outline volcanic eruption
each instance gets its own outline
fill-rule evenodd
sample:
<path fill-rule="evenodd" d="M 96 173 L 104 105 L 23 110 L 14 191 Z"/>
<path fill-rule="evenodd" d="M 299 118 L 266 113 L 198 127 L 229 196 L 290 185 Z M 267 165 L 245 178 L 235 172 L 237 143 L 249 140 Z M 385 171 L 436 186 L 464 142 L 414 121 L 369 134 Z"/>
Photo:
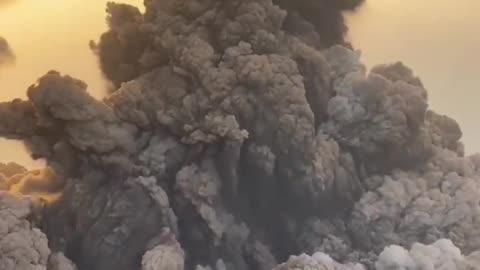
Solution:
<path fill-rule="evenodd" d="M 0 235 L 11 242 L 0 241 L 0 269 L 156 270 L 246 270 L 343 269 L 347 270 L 434 269 L 478 269 L 480 242 L 476 229 L 480 224 L 480 155 L 464 157 L 460 126 L 454 120 L 429 110 L 427 92 L 419 78 L 401 62 L 377 66 L 368 71 L 356 51 L 344 39 L 347 29 L 341 12 L 356 9 L 363 1 L 347 0 L 145 0 L 145 13 L 130 5 L 107 3 L 109 29 L 94 46 L 104 75 L 118 87 L 101 102 L 90 96 L 83 81 L 51 70 L 27 90 L 28 99 L 0 103 L 0 136 L 23 140 L 33 156 L 47 161 L 54 185 L 30 185 L 29 192 L 38 188 L 62 193 L 56 200 L 38 205 L 35 200 L 14 197 L 9 193 L 0 193 L 0 227 Z M 5 183 L 9 183 L 13 173 L 5 173 Z"/>

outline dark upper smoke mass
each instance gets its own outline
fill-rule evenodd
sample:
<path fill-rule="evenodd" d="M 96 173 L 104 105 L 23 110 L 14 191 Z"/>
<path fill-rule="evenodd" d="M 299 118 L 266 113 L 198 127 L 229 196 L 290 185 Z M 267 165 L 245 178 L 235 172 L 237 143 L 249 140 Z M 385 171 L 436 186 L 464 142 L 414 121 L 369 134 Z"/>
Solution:
<path fill-rule="evenodd" d="M 95 46 L 104 72 L 119 88 L 101 102 L 88 95 L 86 83 L 52 70 L 28 89 L 28 100 L 0 103 L 0 136 L 24 140 L 34 158 L 45 158 L 54 176 L 44 185 L 31 185 L 26 189 L 63 190 L 62 195 L 52 203 L 26 208 L 27 201 L 0 192 L 0 216 L 11 217 L 11 208 L 24 214 L 0 220 L 0 236 L 10 237 L 13 244 L 0 240 L 0 249 L 9 251 L 0 257 L 0 269 L 159 270 L 335 270 L 404 270 L 478 269 L 480 242 L 476 229 L 480 224 L 480 156 L 464 157 L 460 128 L 454 120 L 429 110 L 427 90 L 411 70 L 401 63 L 378 66 L 368 72 L 361 62 L 359 53 L 344 45 L 345 28 L 341 11 L 355 8 L 362 1 L 170 0 L 145 1 L 146 13 L 128 5 L 108 3 L 110 29 Z M 3 182 L 10 184 L 12 175 L 5 174 Z"/>
<path fill-rule="evenodd" d="M 289 11 L 283 25 L 284 30 L 300 36 L 303 34 L 310 37 L 310 45 L 317 47 L 328 47 L 337 44 L 344 44 L 344 36 L 348 29 L 344 21 L 342 11 L 349 10 L 353 10 L 362 4 L 365 0 L 302 0 L 298 1 L 280 0 L 272 1 L 282 8 Z M 312 27 L 315 31 L 311 31 Z"/>
<path fill-rule="evenodd" d="M 171 60 L 169 45 L 163 44 L 169 39 L 163 39 L 156 35 L 154 28 L 166 27 L 173 22 L 175 15 L 163 22 L 158 19 L 157 9 L 167 13 L 175 13 L 192 22 L 200 15 L 208 11 L 210 17 L 205 34 L 209 36 L 209 43 L 217 49 L 223 50 L 232 44 L 226 43 L 225 37 L 233 38 L 230 42 L 237 42 L 249 35 L 257 34 L 254 29 L 249 29 L 248 24 L 254 21 L 241 21 L 236 25 L 232 24 L 222 30 L 221 22 L 227 20 L 235 20 L 243 15 L 239 13 L 239 8 L 245 5 L 237 1 L 189 1 L 151 1 L 146 1 L 147 10 L 144 17 L 137 8 L 128 5 L 108 3 L 107 7 L 109 31 L 102 35 L 99 44 L 94 47 L 99 56 L 101 66 L 105 75 L 117 86 L 136 77 L 140 74 L 166 64 Z M 301 0 L 297 1 L 281 0 L 274 0 L 273 4 L 287 12 L 283 14 L 278 14 L 276 20 L 269 23 L 278 24 L 270 26 L 295 36 L 315 48 L 325 48 L 337 44 L 342 44 L 347 30 L 342 13 L 342 11 L 355 9 L 365 0 Z M 240 31 L 233 28 L 246 27 Z M 258 14 L 258 19 L 262 20 L 262 14 Z M 235 32 L 229 33 L 222 32 L 230 30 Z M 244 19 L 256 20 L 252 17 Z"/>

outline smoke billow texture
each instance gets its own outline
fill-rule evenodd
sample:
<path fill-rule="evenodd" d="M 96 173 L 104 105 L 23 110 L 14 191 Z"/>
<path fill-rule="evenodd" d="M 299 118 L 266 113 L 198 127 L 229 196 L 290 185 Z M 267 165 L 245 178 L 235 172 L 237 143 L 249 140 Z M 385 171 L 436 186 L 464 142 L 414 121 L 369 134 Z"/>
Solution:
<path fill-rule="evenodd" d="M 345 27 L 341 11 L 356 8 L 362 1 L 170 0 L 145 0 L 146 13 L 128 5 L 109 3 L 107 8 L 110 29 L 95 46 L 104 74 L 120 87 L 101 102 L 88 95 L 86 83 L 52 70 L 29 88 L 27 101 L 16 100 L 0 104 L 0 136 L 24 140 L 34 157 L 46 159 L 57 180 L 48 182 L 48 188 L 63 188 L 63 194 L 58 200 L 45 206 L 37 224 L 48 237 L 50 250 L 44 251 L 49 260 L 32 261 L 38 268 L 15 265 L 16 259 L 0 260 L 8 269 L 73 269 L 72 260 L 80 270 L 272 270 L 314 269 L 377 270 L 406 269 L 411 270 L 478 269 L 480 240 L 477 234 L 480 193 L 480 155 L 464 157 L 460 126 L 452 119 L 429 110 L 427 93 L 420 79 L 402 63 L 377 66 L 368 72 L 361 62 L 359 53 L 344 42 Z"/>
<path fill-rule="evenodd" d="M 95 48 L 99 55 L 101 66 L 107 78 L 118 86 L 123 82 L 128 81 L 147 71 L 166 64 L 172 60 L 171 51 L 173 44 L 168 44 L 178 31 L 183 32 L 180 28 L 189 27 L 191 32 L 198 27 L 203 29 L 197 35 L 207 35 L 209 45 L 218 52 L 224 51 L 228 47 L 241 41 L 256 40 L 267 44 L 257 44 L 257 51 L 264 53 L 269 52 L 268 46 L 276 46 L 269 39 L 279 34 L 288 34 L 293 35 L 315 48 L 321 48 L 344 43 L 344 36 L 347 30 L 342 13 L 345 10 L 352 10 L 359 6 L 365 0 L 300 0 L 296 1 L 282 0 L 274 0 L 271 4 L 275 6 L 274 10 L 268 10 L 256 3 L 240 3 L 243 1 L 174 1 L 170 0 L 156 1 L 146 1 L 147 10 L 144 17 L 137 8 L 122 4 L 108 4 L 107 8 L 110 30 L 102 35 L 99 44 Z M 256 9 L 260 12 L 279 12 L 276 14 L 249 13 L 244 9 Z M 210 17 L 201 26 L 196 23 L 200 17 Z M 160 18 L 157 13 L 161 9 L 168 17 Z M 159 28 L 169 28 L 172 23 L 177 25 L 168 30 Z M 229 22 L 229 26 L 221 25 L 225 22 Z M 160 36 L 170 34 L 174 36 Z M 264 25 L 255 25 L 257 22 Z M 269 37 L 261 35 L 274 35 Z M 186 20 L 181 22 L 176 19 Z"/>

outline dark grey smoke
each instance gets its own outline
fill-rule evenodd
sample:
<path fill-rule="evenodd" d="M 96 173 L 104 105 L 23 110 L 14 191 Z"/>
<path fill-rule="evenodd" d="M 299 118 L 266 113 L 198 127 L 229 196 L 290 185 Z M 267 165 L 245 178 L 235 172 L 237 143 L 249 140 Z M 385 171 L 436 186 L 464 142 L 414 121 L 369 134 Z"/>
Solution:
<path fill-rule="evenodd" d="M 427 90 L 411 70 L 400 62 L 375 67 L 368 73 L 358 53 L 342 43 L 345 29 L 340 10 L 356 8 L 358 1 L 305 1 L 293 2 L 265 0 L 145 1 L 146 11 L 143 15 L 136 8 L 121 4 L 108 3 L 110 31 L 104 34 L 96 47 L 105 75 L 120 87 L 102 102 L 91 97 L 82 81 L 52 70 L 28 89 L 28 100 L 0 103 L 0 136 L 25 140 L 33 157 L 45 159 L 65 185 L 62 198 L 45 208 L 41 228 L 48 237 L 51 251 L 50 262 L 63 261 L 63 253 L 82 270 L 208 270 L 374 269 L 379 270 L 400 269 L 417 270 L 462 269 L 479 261 L 480 241 L 475 232 L 479 226 L 480 156 L 464 157 L 460 128 L 454 120 L 429 110 Z"/>
<path fill-rule="evenodd" d="M 109 3 L 107 7 L 108 19 L 110 30 L 102 35 L 98 44 L 95 49 L 99 56 L 101 66 L 106 77 L 118 86 L 123 82 L 130 80 L 138 76 L 139 74 L 165 64 L 170 60 L 168 53 L 164 51 L 158 39 L 150 34 L 148 25 L 155 22 L 156 16 L 153 9 L 147 9 L 146 16 L 142 16 L 137 8 L 123 4 L 115 4 Z M 288 12 L 283 20 L 281 28 L 286 31 L 303 39 L 311 45 L 318 48 L 325 48 L 337 44 L 343 44 L 345 35 L 347 31 L 342 12 L 346 10 L 353 10 L 362 4 L 365 0 L 301 0 L 297 1 L 281 0 L 274 0 L 273 4 L 277 5 Z M 212 1 L 205 1 L 199 5 L 199 12 L 203 11 L 201 5 L 213 7 L 221 5 L 230 10 L 236 9 L 241 1 L 228 1 L 224 3 Z M 146 6 L 174 6 L 173 1 L 146 1 Z M 212 28 L 208 30 L 211 37 L 215 39 L 215 26 L 218 22 L 214 18 Z M 189 19 L 198 14 L 181 14 Z M 211 40 L 216 45 L 221 45 L 221 41 Z M 224 14 L 225 17 L 232 14 Z M 158 22 L 161 24 L 169 22 Z"/>
<path fill-rule="evenodd" d="M 14 61 L 15 57 L 13 52 L 9 44 L 6 39 L 0 36 L 0 66 L 6 64 L 11 63 Z"/>
<path fill-rule="evenodd" d="M 327 47 L 337 44 L 343 44 L 345 35 L 348 29 L 344 21 L 343 12 L 349 10 L 354 10 L 362 4 L 365 0 L 301 0 L 297 1 L 281 0 L 275 0 L 274 3 L 285 9 L 290 11 L 284 23 L 284 29 L 290 32 L 300 34 L 304 31 L 308 33 L 307 29 L 302 29 L 302 27 L 308 27 L 313 26 L 319 36 L 314 46 Z"/>
<path fill-rule="evenodd" d="M 120 83 L 134 78 L 139 75 L 138 65 L 139 60 L 143 53 L 148 41 L 146 36 L 139 28 L 143 18 L 138 8 L 124 4 L 118 4 L 108 3 L 106 11 L 109 15 L 107 19 L 110 30 L 102 35 L 98 44 L 93 44 L 92 48 L 98 55 L 101 68 L 108 79 L 110 80 L 118 87 Z"/>

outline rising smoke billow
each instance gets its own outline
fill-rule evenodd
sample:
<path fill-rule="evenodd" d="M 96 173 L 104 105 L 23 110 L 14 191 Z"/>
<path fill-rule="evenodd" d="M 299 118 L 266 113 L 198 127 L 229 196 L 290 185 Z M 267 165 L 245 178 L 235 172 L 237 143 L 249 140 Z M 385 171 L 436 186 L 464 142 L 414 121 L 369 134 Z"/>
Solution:
<path fill-rule="evenodd" d="M 16 264 L 15 254 L 0 258 L 6 269 L 63 269 L 71 266 L 70 259 L 81 270 L 291 270 L 298 269 L 407 270 L 478 269 L 480 241 L 475 229 L 479 226 L 480 156 L 464 157 L 460 128 L 454 120 L 429 110 L 427 90 L 411 70 L 400 62 L 376 67 L 369 72 L 360 60 L 360 54 L 344 42 L 345 27 L 341 11 L 356 8 L 362 1 L 321 1 L 223 0 L 148 0 L 145 13 L 129 5 L 109 3 L 107 8 L 109 29 L 95 46 L 104 74 L 119 88 L 101 102 L 88 95 L 86 83 L 52 70 L 28 89 L 26 101 L 16 100 L 0 104 L 0 136 L 24 140 L 33 157 L 46 159 L 54 185 L 29 185 L 29 192 L 48 187 L 47 191 L 62 189 L 62 195 L 55 202 L 46 203 L 40 216 L 29 222 L 38 225 L 49 239 L 42 260 L 30 260 L 30 265 Z M 28 242 L 24 249 L 38 248 L 34 242 Z M 15 231 L 16 222 L 6 232 Z M 10 183 L 11 174 L 3 182 Z"/>
<path fill-rule="evenodd" d="M 295 36 L 314 48 L 321 48 L 344 43 L 344 39 L 347 29 L 341 11 L 346 10 L 352 10 L 359 6 L 365 0 L 304 0 L 298 1 L 274 0 L 273 4 L 278 6 L 284 10 L 289 10 L 284 14 L 277 14 L 278 18 L 267 18 L 266 14 L 258 14 L 251 16 L 244 14 L 236 14 L 234 10 L 241 6 L 240 1 L 173 1 L 169 0 L 159 1 L 146 1 L 147 8 L 144 17 L 137 8 L 128 5 L 111 3 L 107 5 L 109 31 L 102 35 L 99 43 L 95 48 L 98 54 L 101 66 L 107 78 L 118 86 L 123 82 L 130 80 L 147 71 L 151 70 L 157 66 L 168 64 L 170 58 L 169 45 L 165 44 L 169 39 L 162 39 L 154 33 L 157 27 L 167 27 L 176 20 L 175 15 L 168 18 L 157 18 L 157 9 L 172 15 L 175 13 L 192 22 L 201 14 L 208 11 L 210 18 L 208 24 L 201 27 L 207 27 L 212 30 L 209 44 L 222 50 L 249 35 L 255 35 L 256 30 L 251 27 L 258 27 L 250 23 L 263 23 L 256 20 L 263 16 L 268 20 L 272 19 L 277 21 L 263 22 L 277 25 L 268 26 L 274 31 L 283 30 Z M 226 27 L 220 24 L 226 21 L 230 21 L 230 25 Z M 255 4 L 249 4 L 250 8 L 254 8 Z M 172 27 L 172 31 L 182 31 Z M 246 29 L 237 29 L 243 27 Z M 269 33 L 275 35 L 278 33 Z M 224 39 L 233 39 L 228 41 Z"/>

